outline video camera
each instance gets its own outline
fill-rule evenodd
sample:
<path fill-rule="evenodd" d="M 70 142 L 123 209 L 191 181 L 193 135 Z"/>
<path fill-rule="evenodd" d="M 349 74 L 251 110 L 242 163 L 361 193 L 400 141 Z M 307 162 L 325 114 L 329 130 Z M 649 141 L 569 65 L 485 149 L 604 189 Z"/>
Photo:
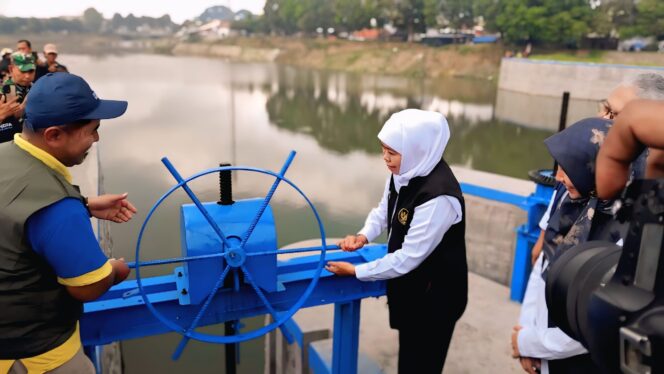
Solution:
<path fill-rule="evenodd" d="M 615 217 L 621 222 L 629 222 L 629 229 L 622 248 L 611 242 L 594 241 L 583 243 L 568 250 L 550 266 L 546 282 L 546 298 L 551 322 L 573 338 L 581 342 L 589 351 L 594 362 L 605 373 L 664 373 L 664 179 L 652 180 L 636 180 L 627 188 L 619 201 Z"/>

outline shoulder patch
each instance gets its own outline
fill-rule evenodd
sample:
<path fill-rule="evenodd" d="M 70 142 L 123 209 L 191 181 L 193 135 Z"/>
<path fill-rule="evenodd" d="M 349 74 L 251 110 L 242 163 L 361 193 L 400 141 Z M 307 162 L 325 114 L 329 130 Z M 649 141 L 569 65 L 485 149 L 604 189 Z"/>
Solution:
<path fill-rule="evenodd" d="M 406 225 L 408 219 L 408 215 L 409 213 L 407 209 L 403 208 L 398 212 L 398 220 L 402 225 Z"/>

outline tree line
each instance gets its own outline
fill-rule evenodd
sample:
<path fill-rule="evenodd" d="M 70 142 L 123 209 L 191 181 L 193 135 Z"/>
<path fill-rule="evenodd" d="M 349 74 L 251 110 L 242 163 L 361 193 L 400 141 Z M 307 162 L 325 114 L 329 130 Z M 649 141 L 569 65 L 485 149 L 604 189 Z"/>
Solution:
<path fill-rule="evenodd" d="M 160 29 L 164 29 L 176 32 L 179 26 L 172 21 L 168 14 L 158 18 L 150 17 L 137 17 L 131 14 L 125 17 L 117 13 L 110 19 L 105 19 L 102 14 L 93 8 L 87 8 L 80 17 L 29 18 L 13 17 L 4 17 L 0 16 L 0 33 L 9 34 L 25 34 L 54 32 L 87 33 L 103 33 L 110 34 L 119 32 L 132 33 L 130 32 L 139 33 L 145 28 Z"/>
<path fill-rule="evenodd" d="M 455 30 L 471 29 L 474 25 L 482 25 L 487 33 L 501 33 L 504 42 L 516 44 L 526 43 L 575 46 L 586 36 L 611 37 L 651 36 L 664 37 L 664 1 L 660 0 L 266 0 L 263 15 L 250 17 L 235 23 L 235 27 L 249 31 L 284 35 L 301 34 L 318 34 L 333 29 L 335 33 L 350 32 L 371 27 L 380 27 L 388 23 L 395 27 L 403 34 L 412 35 L 430 28 L 449 28 Z"/>

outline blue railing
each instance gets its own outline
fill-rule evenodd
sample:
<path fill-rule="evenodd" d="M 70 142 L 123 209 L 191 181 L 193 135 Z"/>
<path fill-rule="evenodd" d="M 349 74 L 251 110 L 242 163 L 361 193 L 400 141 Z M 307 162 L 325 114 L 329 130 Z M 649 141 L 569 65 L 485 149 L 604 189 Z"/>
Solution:
<path fill-rule="evenodd" d="M 532 248 L 539 236 L 540 231 L 539 222 L 550 200 L 553 191 L 552 187 L 539 184 L 536 185 L 535 192 L 527 196 L 520 195 L 494 189 L 461 182 L 462 191 L 467 194 L 490 200 L 513 205 L 519 207 L 527 212 L 527 222 L 517 228 L 517 237 L 514 257 L 513 262 L 511 282 L 510 287 L 510 300 L 521 302 L 524 296 L 531 267 L 531 255 Z"/>

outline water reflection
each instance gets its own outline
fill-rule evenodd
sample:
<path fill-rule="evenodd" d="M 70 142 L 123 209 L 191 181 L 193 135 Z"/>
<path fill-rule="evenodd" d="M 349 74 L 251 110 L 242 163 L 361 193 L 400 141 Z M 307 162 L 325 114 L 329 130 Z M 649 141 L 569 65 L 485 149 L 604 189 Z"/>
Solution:
<path fill-rule="evenodd" d="M 519 92 L 511 91 L 500 89 L 497 94 L 496 105 L 496 117 L 504 121 L 512 123 L 550 131 L 556 131 L 558 127 L 562 102 L 562 97 L 540 96 L 529 95 Z M 588 100 L 576 100 L 572 96 L 569 102 L 567 122 L 568 125 L 584 118 L 595 116 L 598 110 L 598 106 L 596 101 Z"/>
<path fill-rule="evenodd" d="M 455 94 L 462 92 L 466 95 L 470 86 L 477 91 L 479 97 L 490 97 L 486 91 L 496 92 L 491 85 L 478 85 L 476 81 L 451 80 L 442 82 L 448 86 L 447 95 L 437 96 L 436 86 L 418 86 L 415 93 L 404 91 L 402 87 L 374 85 L 353 76 L 313 71 L 304 71 L 294 74 L 293 69 L 285 68 L 277 71 L 278 83 L 270 86 L 266 107 L 271 123 L 282 129 L 312 137 L 322 148 L 344 154 L 356 151 L 378 154 L 376 135 L 390 114 L 404 108 L 413 107 L 442 112 L 448 119 L 453 134 L 445 155 L 449 163 L 524 179 L 528 170 L 550 166 L 550 159 L 542 144 L 542 140 L 550 135 L 551 131 L 527 128 L 494 119 L 493 104 L 460 101 Z M 404 85 L 413 83 L 404 79 Z"/>

